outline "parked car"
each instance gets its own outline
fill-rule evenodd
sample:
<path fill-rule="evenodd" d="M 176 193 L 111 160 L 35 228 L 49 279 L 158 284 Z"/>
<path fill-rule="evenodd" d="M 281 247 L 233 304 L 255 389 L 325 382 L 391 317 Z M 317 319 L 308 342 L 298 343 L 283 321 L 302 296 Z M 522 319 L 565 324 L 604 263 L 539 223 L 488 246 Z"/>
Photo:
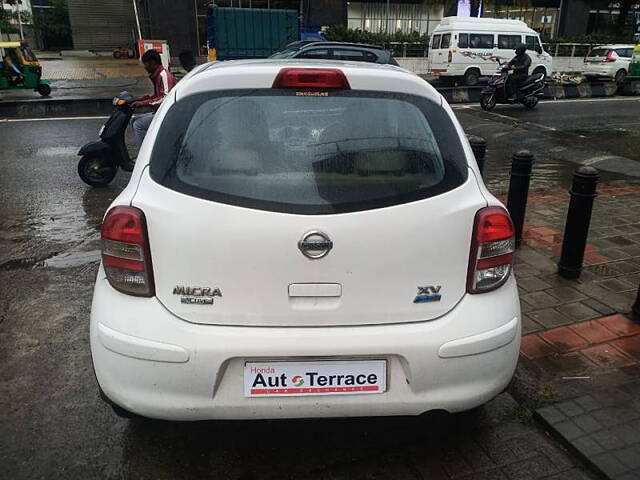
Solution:
<path fill-rule="evenodd" d="M 518 293 L 512 270 L 515 231 L 506 209 L 485 187 L 468 142 L 450 107 L 435 89 L 415 75 L 398 68 L 363 63 L 255 60 L 201 65 L 188 74 L 163 102 L 146 136 L 129 183 L 108 209 L 102 224 L 102 261 L 95 284 L 90 323 L 91 355 L 101 392 L 119 414 L 178 420 L 413 415 L 436 409 L 457 412 L 478 407 L 503 391 L 514 374 L 519 352 L 521 327 Z"/>
<path fill-rule="evenodd" d="M 359 61 L 373 63 L 398 65 L 392 53 L 378 46 L 366 44 L 361 44 L 341 42 L 298 41 L 290 44 L 282 51 L 273 54 L 270 58 L 276 59 L 295 58 L 336 60 L 345 61 Z"/>
<path fill-rule="evenodd" d="M 590 78 L 600 78 L 604 77 L 613 79 L 618 83 L 622 83 L 629 73 L 629 68 L 634 49 L 634 45 L 605 45 L 592 48 L 587 55 L 584 60 L 585 65 L 583 75 Z"/>
<path fill-rule="evenodd" d="M 480 77 L 492 75 L 500 68 L 496 60 L 507 61 L 513 58 L 515 48 L 522 43 L 527 44 L 528 54 L 532 60 L 530 74 L 543 74 L 548 77 L 552 71 L 552 57 L 544 51 L 538 33 L 530 28 L 523 21 L 488 18 L 445 17 L 435 29 L 430 41 L 428 57 L 430 64 L 430 72 L 438 77 L 452 79 L 462 79 L 466 85 L 473 86 L 478 84 Z"/>

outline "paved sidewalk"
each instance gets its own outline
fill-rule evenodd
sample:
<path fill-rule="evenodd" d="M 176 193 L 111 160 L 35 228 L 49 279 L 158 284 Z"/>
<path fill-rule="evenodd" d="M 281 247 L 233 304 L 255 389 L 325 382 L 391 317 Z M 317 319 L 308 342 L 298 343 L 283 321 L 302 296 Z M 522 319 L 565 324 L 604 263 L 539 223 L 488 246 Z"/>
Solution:
<path fill-rule="evenodd" d="M 129 77 L 125 78 L 112 78 L 96 80 L 55 80 L 51 82 L 52 92 L 49 97 L 42 97 L 37 93 L 31 90 L 12 90 L 0 92 L 1 106 L 8 104 L 20 104 L 25 108 L 30 104 L 58 102 L 71 100 L 85 102 L 108 101 L 119 93 L 125 90 L 130 92 L 135 96 L 140 96 L 153 92 L 153 86 L 148 78 L 140 77 Z M 94 107 L 95 114 L 101 113 L 99 109 Z M 24 116 L 30 116 L 28 110 Z"/>
<path fill-rule="evenodd" d="M 535 415 L 574 451 L 606 477 L 618 480 L 640 479 L 640 361 L 640 325 L 618 314 L 528 335 L 523 338 L 522 353 L 533 365 L 546 374 L 556 377 L 556 381 L 579 382 L 575 387 L 582 392 L 558 403 L 538 409 Z"/>
<path fill-rule="evenodd" d="M 585 257 L 585 268 L 579 280 L 566 280 L 557 275 L 557 263 L 559 259 L 569 197 L 567 190 L 555 189 L 532 193 L 529 197 L 523 244 L 517 253 L 514 268 L 520 291 L 523 316 L 523 333 L 529 333 L 591 319 L 610 314 L 630 312 L 640 281 L 640 194 L 640 181 L 612 181 L 598 186 L 598 196 L 595 200 Z"/>
<path fill-rule="evenodd" d="M 137 59 L 118 59 L 106 57 L 70 58 L 59 57 L 58 59 L 48 58 L 40 60 L 43 70 L 43 78 L 51 80 L 90 80 L 110 78 L 147 77 L 142 65 Z"/>
<path fill-rule="evenodd" d="M 640 325 L 630 320 L 629 314 L 640 284 L 640 182 L 621 180 L 601 183 L 595 201 L 582 276 L 577 280 L 567 280 L 556 275 L 569 197 L 565 189 L 552 189 L 532 192 L 529 197 L 523 245 L 517 252 L 514 269 L 520 291 L 523 316 L 523 338 L 521 352 L 521 366 L 536 380 L 534 390 L 545 392 L 542 399 L 529 400 L 537 418 L 568 447 L 605 478 L 624 480 L 640 479 Z"/>

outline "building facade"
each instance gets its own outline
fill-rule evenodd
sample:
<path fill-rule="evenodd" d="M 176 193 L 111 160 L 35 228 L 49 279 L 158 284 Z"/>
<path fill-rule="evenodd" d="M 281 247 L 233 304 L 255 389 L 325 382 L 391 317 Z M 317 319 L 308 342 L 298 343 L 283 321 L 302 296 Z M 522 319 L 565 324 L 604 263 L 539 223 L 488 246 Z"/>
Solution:
<path fill-rule="evenodd" d="M 417 32 L 421 34 L 429 34 L 438 24 L 444 16 L 445 4 L 431 0 L 395 0 L 388 3 L 379 1 L 354 1 L 348 2 L 348 28 L 374 32 L 384 32 L 393 33 L 399 31 L 405 33 Z"/>
<path fill-rule="evenodd" d="M 79 50 L 109 51 L 119 46 L 132 45 L 136 36 L 135 18 L 131 0 L 112 0 L 106 1 L 84 0 L 68 0 L 69 17 L 72 33 L 74 49 Z"/>

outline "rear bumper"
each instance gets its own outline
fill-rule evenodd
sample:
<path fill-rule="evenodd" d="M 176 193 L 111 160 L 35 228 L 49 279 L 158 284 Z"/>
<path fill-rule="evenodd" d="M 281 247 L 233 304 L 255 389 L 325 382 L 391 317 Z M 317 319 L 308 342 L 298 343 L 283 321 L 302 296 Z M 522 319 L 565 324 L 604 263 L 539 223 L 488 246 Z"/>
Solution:
<path fill-rule="evenodd" d="M 583 75 L 586 77 L 603 77 L 610 78 L 614 77 L 619 68 L 609 68 L 603 67 L 601 68 L 594 68 L 587 70 L 583 71 Z"/>
<path fill-rule="evenodd" d="M 91 349 L 97 379 L 107 397 L 127 410 L 149 417 L 176 420 L 285 418 L 394 415 L 415 415 L 431 410 L 463 411 L 481 405 L 503 391 L 512 377 L 517 362 L 520 342 L 520 313 L 516 287 L 513 279 L 500 289 L 487 294 L 464 297 L 454 310 L 435 321 L 405 324 L 350 327 L 289 328 L 212 326 L 187 323 L 172 315 L 154 298 L 148 299 L 128 297 L 113 290 L 100 273 L 95 289 L 91 318 Z M 377 395 L 247 398 L 243 394 L 243 369 L 245 361 L 268 360 L 358 359 L 367 357 L 385 358 L 387 362 L 387 392 Z"/>

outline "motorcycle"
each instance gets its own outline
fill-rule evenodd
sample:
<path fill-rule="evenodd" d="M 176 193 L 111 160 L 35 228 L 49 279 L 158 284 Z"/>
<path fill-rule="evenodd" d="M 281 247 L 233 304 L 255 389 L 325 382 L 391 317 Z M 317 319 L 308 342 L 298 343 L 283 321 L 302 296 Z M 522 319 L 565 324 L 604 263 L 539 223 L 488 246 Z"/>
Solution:
<path fill-rule="evenodd" d="M 89 185 L 96 187 L 103 187 L 109 184 L 115 176 L 119 168 L 129 172 L 133 170 L 136 160 L 130 158 L 125 141 L 125 132 L 134 112 L 132 105 L 134 98 L 129 92 L 123 92 L 113 99 L 114 111 L 99 131 L 100 140 L 86 143 L 77 154 L 82 157 L 78 164 L 78 173 L 81 179 Z"/>
<path fill-rule="evenodd" d="M 531 75 L 519 85 L 516 97 L 515 99 L 509 99 L 509 93 L 508 84 L 511 80 L 512 72 L 507 64 L 500 63 L 500 67 L 497 73 L 490 78 L 487 86 L 481 92 L 480 105 L 483 110 L 490 111 L 495 107 L 497 103 L 504 104 L 511 104 L 522 103 L 527 109 L 531 109 L 535 108 L 544 91 L 544 81 L 545 75 L 542 73 Z"/>

